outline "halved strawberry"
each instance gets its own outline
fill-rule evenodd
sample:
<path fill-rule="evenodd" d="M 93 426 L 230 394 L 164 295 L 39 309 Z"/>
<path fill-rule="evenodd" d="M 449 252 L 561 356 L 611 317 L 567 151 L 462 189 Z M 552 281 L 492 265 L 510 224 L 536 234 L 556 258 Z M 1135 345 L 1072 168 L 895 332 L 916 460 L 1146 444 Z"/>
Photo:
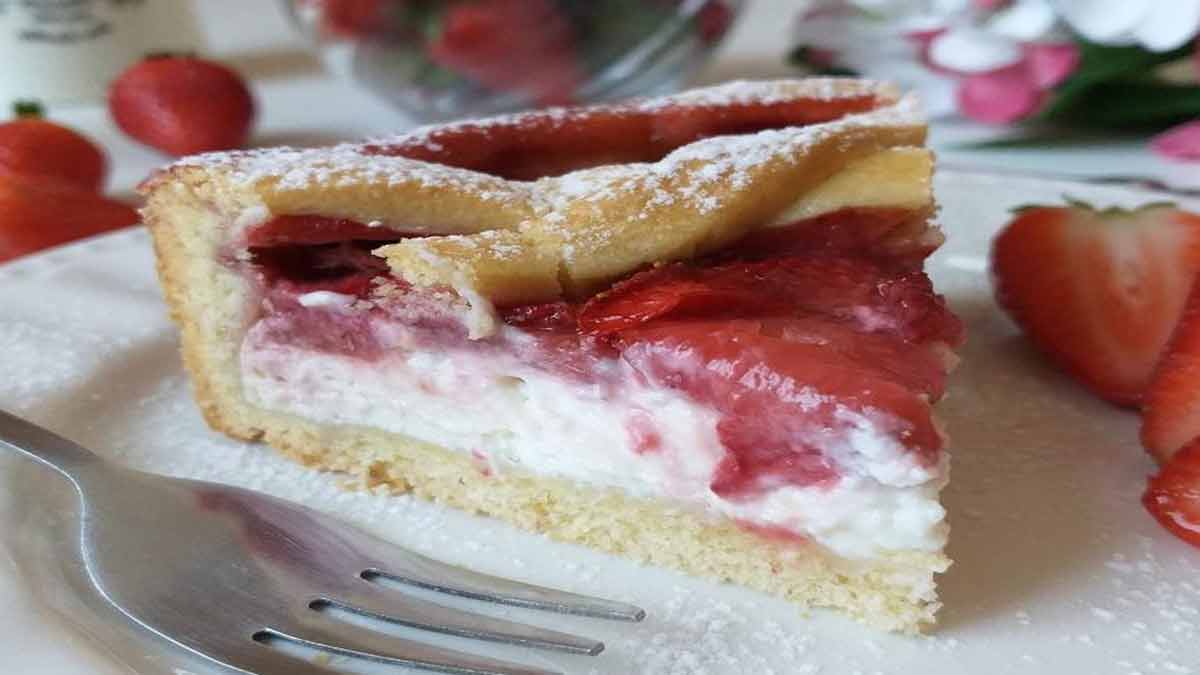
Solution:
<path fill-rule="evenodd" d="M 764 332 L 764 323 L 752 320 L 698 321 L 662 321 L 621 332 L 617 342 L 623 359 L 648 380 L 686 393 L 691 399 L 712 406 L 721 416 L 716 429 L 726 452 L 714 476 L 710 489 L 728 499 L 757 497 L 765 487 L 781 485 L 828 485 L 835 481 L 844 468 L 822 448 L 854 432 L 860 416 L 903 441 L 906 449 L 922 462 L 934 462 L 943 441 L 932 422 L 929 403 L 922 394 L 882 365 L 853 357 L 851 344 L 834 345 L 790 340 L 796 336 L 774 336 Z M 854 341 L 853 334 L 841 338 Z"/>
<path fill-rule="evenodd" d="M 1195 285 L 1171 340 L 1155 371 L 1144 400 L 1141 433 L 1143 444 L 1147 451 L 1162 463 L 1166 463 L 1181 448 L 1200 437 L 1200 285 Z"/>
<path fill-rule="evenodd" d="M 248 246 L 263 247 L 289 245 L 309 245 L 335 243 L 357 240 L 389 241 L 400 238 L 401 234 L 390 228 L 382 226 L 372 226 L 355 220 L 314 215 L 284 215 L 276 216 L 249 229 L 246 234 Z"/>
<path fill-rule="evenodd" d="M 1146 491 L 1142 499 L 1143 505 L 1160 524 L 1174 535 L 1194 546 L 1200 547 L 1200 442 L 1193 441 L 1179 451 L 1156 475 L 1149 479 Z"/>
<path fill-rule="evenodd" d="M 1200 217 L 1167 205 L 1150 205 L 1134 211 L 1115 209 L 1096 210 L 1085 204 L 1074 203 L 1066 207 L 1032 207 L 1023 209 L 992 243 L 992 268 L 997 300 L 1044 353 L 1092 391 L 1117 405 L 1138 405 L 1156 364 L 1180 316 L 1200 263 Z"/>

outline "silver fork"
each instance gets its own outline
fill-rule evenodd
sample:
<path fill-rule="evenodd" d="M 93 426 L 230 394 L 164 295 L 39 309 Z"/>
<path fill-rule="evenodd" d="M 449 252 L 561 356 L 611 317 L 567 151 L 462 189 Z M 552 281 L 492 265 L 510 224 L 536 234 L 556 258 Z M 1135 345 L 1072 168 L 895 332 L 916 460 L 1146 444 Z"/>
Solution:
<path fill-rule="evenodd" d="M 54 468 L 72 484 L 80 499 L 82 560 L 89 579 L 104 599 L 145 630 L 238 673 L 326 675 L 331 671 L 268 644 L 278 639 L 327 652 L 443 672 L 479 675 L 550 675 L 553 671 L 482 657 L 375 632 L 332 619 L 323 609 L 333 607 L 419 629 L 471 638 L 593 655 L 605 647 L 600 641 L 451 608 L 382 586 L 373 580 L 382 578 L 457 596 L 604 619 L 641 621 L 644 611 L 632 605 L 563 592 L 476 573 L 427 558 L 367 534 L 312 509 L 249 490 L 212 483 L 154 475 L 121 467 L 54 433 L 0 410 L 0 444 Z"/>

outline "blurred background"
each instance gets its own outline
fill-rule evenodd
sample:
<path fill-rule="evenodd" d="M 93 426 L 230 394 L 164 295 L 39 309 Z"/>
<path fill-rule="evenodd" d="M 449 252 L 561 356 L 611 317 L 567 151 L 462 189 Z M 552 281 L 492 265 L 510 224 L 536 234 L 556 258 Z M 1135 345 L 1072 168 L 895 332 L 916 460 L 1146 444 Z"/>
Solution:
<path fill-rule="evenodd" d="M 248 145 L 317 145 L 393 133 L 430 121 L 544 105 L 654 94 L 736 78 L 760 79 L 817 73 L 850 74 L 892 79 L 921 92 L 933 116 L 930 140 L 947 168 L 1143 179 L 1183 188 L 1200 188 L 1200 131 L 1187 122 L 1200 118 L 1195 34 L 1200 28 L 1200 0 L 578 0 L 520 0 L 485 3 L 423 0 L 309 0 L 243 2 L 236 0 L 103 0 L 91 3 L 100 15 L 115 17 L 105 29 L 70 16 L 43 15 L 44 31 L 74 30 L 76 42 L 93 49 L 84 68 L 66 56 L 61 42 L 36 51 L 12 36 L 30 29 L 18 3 L 0 3 L 0 55 L 5 61 L 0 90 L 7 106 L 13 99 L 36 97 L 47 103 L 49 117 L 85 133 L 107 152 L 110 161 L 109 192 L 127 200 L 135 183 L 171 158 L 120 131 L 103 99 L 110 78 L 149 51 L 191 52 L 220 62 L 244 77 L 257 107 Z M 110 31 L 97 52 L 86 31 Z"/>

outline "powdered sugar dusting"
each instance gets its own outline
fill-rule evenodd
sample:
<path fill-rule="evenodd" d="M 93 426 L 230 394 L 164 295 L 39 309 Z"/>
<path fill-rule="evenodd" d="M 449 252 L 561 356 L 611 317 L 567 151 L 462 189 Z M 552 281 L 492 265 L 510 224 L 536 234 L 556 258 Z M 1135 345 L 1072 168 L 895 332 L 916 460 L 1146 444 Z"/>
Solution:
<path fill-rule="evenodd" d="M 719 195 L 707 188 L 718 183 L 729 183 L 735 190 L 747 186 L 751 170 L 776 159 L 795 160 L 804 155 L 807 149 L 826 139 L 851 131 L 893 126 L 920 125 L 924 123 L 919 103 L 915 97 L 907 96 L 895 104 L 869 112 L 854 114 L 827 123 L 761 131 L 756 133 L 707 138 L 679 148 L 659 162 L 633 167 L 625 176 L 626 184 L 653 191 L 650 204 L 669 204 L 675 198 L 666 187 L 671 179 L 690 167 L 692 180 L 688 188 L 694 197 L 708 198 L 690 201 L 702 213 L 713 210 L 720 204 Z"/>
<path fill-rule="evenodd" d="M 795 81 L 758 81 L 736 80 L 714 86 L 686 91 L 639 104 L 639 109 L 648 110 L 670 105 L 692 105 L 715 106 L 756 103 L 768 104 L 784 102 L 797 98 L 797 86 Z M 823 101 L 830 101 L 853 96 L 877 95 L 884 97 L 894 97 L 896 90 L 891 85 L 867 80 L 825 77 L 804 79 L 801 85 L 804 98 Z"/>
<path fill-rule="evenodd" d="M 681 146 L 657 162 L 601 166 L 529 182 L 513 181 L 472 171 L 375 152 L 376 144 L 345 144 L 323 149 L 284 148 L 204 155 L 183 160 L 177 165 L 226 170 L 234 185 L 257 187 L 268 182 L 275 191 L 301 191 L 321 186 L 333 188 L 366 184 L 390 187 L 415 184 L 427 188 L 452 187 L 487 200 L 526 200 L 532 207 L 533 217 L 514 226 L 526 237 L 478 236 L 452 239 L 450 251 L 480 249 L 479 262 L 516 260 L 524 253 L 565 262 L 564 271 L 577 261 L 603 255 L 615 235 L 631 223 L 649 220 L 657 210 L 682 204 L 699 216 L 719 211 L 727 199 L 750 187 L 756 170 L 775 160 L 798 162 L 810 147 L 839 135 L 888 126 L 923 124 L 919 106 L 912 96 L 897 100 L 891 87 L 865 81 L 830 78 L 768 82 L 739 81 L 652 100 L 578 110 L 558 109 L 425 128 L 376 143 L 437 146 L 436 136 L 460 129 L 517 124 L 534 118 L 556 124 L 579 123 L 590 115 L 623 110 L 649 112 L 667 106 L 712 106 L 814 99 L 822 101 L 869 96 L 883 107 L 845 116 L 831 122 L 708 138 Z M 616 217 L 630 222 L 613 222 L 611 204 L 633 203 L 634 211 Z M 405 246 L 429 257 L 436 254 L 413 239 Z M 629 269 L 655 260 L 629 259 Z"/>
<path fill-rule="evenodd" d="M 812 146 L 842 135 L 885 127 L 919 126 L 924 123 L 920 103 L 914 96 L 906 96 L 892 105 L 869 112 L 854 114 L 827 123 L 761 131 L 757 133 L 711 137 L 681 147 L 657 162 L 598 167 L 538 180 L 533 191 L 535 219 L 523 227 L 554 235 L 564 259 L 570 261 L 579 256 L 593 255 L 607 244 L 615 229 L 604 215 L 603 203 L 616 199 L 629 199 L 636 193 L 642 201 L 631 217 L 635 220 L 646 220 L 652 211 L 682 202 L 700 215 L 717 211 L 729 198 L 750 185 L 754 171 L 773 161 L 798 162 Z"/>
<path fill-rule="evenodd" d="M 400 157 L 363 154 L 360 144 L 343 144 L 327 148 L 298 149 L 285 147 L 226 153 L 215 153 L 185 158 L 171 167 L 192 167 L 228 170 L 230 184 L 241 187 L 254 187 L 269 180 L 280 191 L 298 191 L 320 187 L 347 187 L 366 183 L 393 186 L 415 184 L 428 188 L 449 187 L 472 193 L 481 199 L 499 201 L 510 200 L 520 195 L 520 185 L 486 174 Z"/>
<path fill-rule="evenodd" d="M 585 120 L 590 115 L 621 110 L 650 111 L 673 105 L 718 106 L 752 102 L 773 103 L 802 98 L 825 100 L 872 95 L 884 102 L 895 99 L 890 86 L 862 80 L 828 78 L 758 82 L 737 81 L 650 100 L 581 109 L 558 108 L 463 122 L 428 126 L 401 135 L 323 148 L 302 149 L 286 147 L 202 154 L 182 159 L 164 171 L 185 167 L 229 171 L 229 180 L 234 186 L 253 187 L 269 180 L 277 190 L 305 190 L 321 186 L 336 187 L 368 183 L 389 186 L 413 183 L 432 188 L 448 186 L 476 194 L 484 200 L 523 199 L 522 183 L 467 170 L 397 156 L 369 153 L 371 147 L 390 144 L 417 145 L 437 151 L 441 147 L 431 136 L 462 128 L 517 124 L 533 118 L 564 124 Z M 733 171 L 733 185 L 739 186 L 738 169 L 775 156 L 803 149 L 804 144 L 836 129 L 900 123 L 919 123 L 921 118 L 908 100 L 870 113 L 851 115 L 835 122 L 741 136 L 714 138 L 684 146 L 657 164 L 623 166 L 620 171 L 585 173 L 579 176 L 543 179 L 532 198 L 552 203 L 588 192 L 597 200 L 617 190 L 656 181 L 677 171 L 681 163 L 700 160 L 714 163 L 699 176 L 700 183 L 710 183 Z M 695 189 L 695 204 L 705 212 L 717 208 L 715 198 Z M 561 213 L 553 207 L 542 215 L 551 223 L 560 218 Z M 772 153 L 765 148 L 776 140 L 784 144 Z"/>

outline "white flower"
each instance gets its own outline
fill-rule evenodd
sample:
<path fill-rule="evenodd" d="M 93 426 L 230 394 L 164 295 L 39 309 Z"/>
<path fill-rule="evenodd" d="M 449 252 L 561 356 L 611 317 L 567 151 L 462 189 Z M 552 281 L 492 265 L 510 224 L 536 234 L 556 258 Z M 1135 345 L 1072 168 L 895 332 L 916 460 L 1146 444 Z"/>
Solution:
<path fill-rule="evenodd" d="M 1022 54 L 1020 43 L 1009 38 L 988 31 L 984 28 L 971 25 L 964 25 L 949 29 L 934 39 L 930 46 L 929 57 L 932 62 L 944 68 L 966 73 L 987 72 L 1015 64 L 1021 60 Z"/>
<path fill-rule="evenodd" d="M 950 24 L 946 31 L 933 40 L 930 46 L 930 60 L 939 66 L 962 73 L 981 73 L 995 70 L 1016 64 L 1023 58 L 1022 43 L 1042 40 L 1052 35 L 1056 22 L 1053 10 L 1046 0 L 1017 0 L 1001 10 L 983 19 L 967 15 Z"/>
<path fill-rule="evenodd" d="M 1139 45 L 1153 51 L 1168 51 L 1182 46 L 1200 34 L 1200 0 L 1049 0 L 1064 20 L 1083 37 L 1093 42 L 1112 45 Z"/>
<path fill-rule="evenodd" d="M 920 46 L 908 36 L 915 31 L 937 30 L 944 27 L 948 19 L 936 5 L 938 1 L 902 0 L 818 0 L 797 18 L 794 36 L 797 44 L 836 53 L 837 64 L 876 79 L 892 81 L 918 93 L 929 114 L 936 117 L 955 113 L 955 80 L 926 68 L 921 59 Z M 947 2 L 961 2 L 965 5 L 967 0 L 943 0 Z"/>
<path fill-rule="evenodd" d="M 1054 9 L 1047 0 L 1020 0 L 1001 9 L 986 20 L 986 27 L 990 32 L 1016 41 L 1029 42 L 1042 39 L 1053 32 L 1057 19 Z"/>

